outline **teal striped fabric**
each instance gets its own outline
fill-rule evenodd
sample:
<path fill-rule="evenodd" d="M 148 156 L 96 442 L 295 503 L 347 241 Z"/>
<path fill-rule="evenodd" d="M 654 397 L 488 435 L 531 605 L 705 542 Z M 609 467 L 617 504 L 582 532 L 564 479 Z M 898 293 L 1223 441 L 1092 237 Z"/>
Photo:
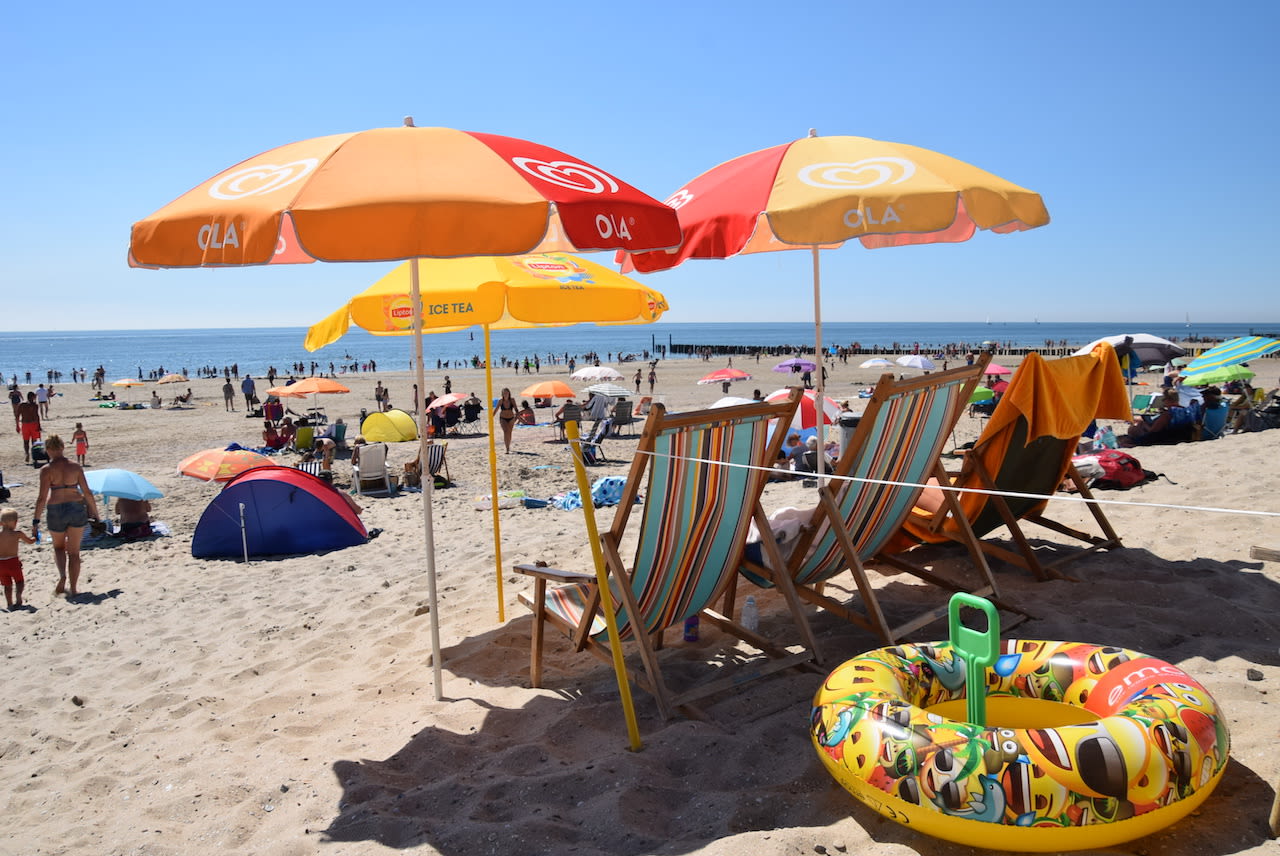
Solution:
<path fill-rule="evenodd" d="M 723 466 L 720 462 L 766 468 L 771 462 L 765 461 L 768 420 L 762 417 L 667 430 L 659 434 L 648 466 L 649 473 L 633 575 L 633 587 L 645 632 L 653 632 L 677 625 L 709 605 L 737 570 L 750 523 L 753 500 L 758 495 L 766 473 L 743 466 Z M 560 586 L 548 591 L 546 607 L 574 625 L 580 621 L 591 586 Z M 619 630 L 623 638 L 635 631 L 633 620 L 615 593 Z M 604 621 L 597 615 L 592 628 L 593 635 L 604 632 Z"/>
<path fill-rule="evenodd" d="M 958 400 L 967 379 L 893 395 L 874 414 L 873 427 L 861 449 L 841 460 L 838 475 L 921 485 L 928 478 L 952 428 Z M 866 561 L 880 551 L 888 539 L 897 532 L 923 488 L 842 481 L 832 483 L 835 501 L 861 561 Z M 812 585 L 833 577 L 849 567 L 827 517 L 820 517 L 819 530 L 794 578 L 798 585 Z"/>

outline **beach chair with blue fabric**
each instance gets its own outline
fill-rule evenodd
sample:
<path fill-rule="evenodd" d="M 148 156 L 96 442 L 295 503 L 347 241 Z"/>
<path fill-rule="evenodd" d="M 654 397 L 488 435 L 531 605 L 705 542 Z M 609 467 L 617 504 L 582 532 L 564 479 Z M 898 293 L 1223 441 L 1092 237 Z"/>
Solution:
<path fill-rule="evenodd" d="M 1201 415 L 1200 426 L 1201 430 L 1200 439 L 1207 440 L 1221 438 L 1226 432 L 1230 405 L 1224 401 L 1219 401 L 1213 406 L 1204 408 Z"/>
<path fill-rule="evenodd" d="M 1014 616 L 1001 624 L 1010 627 L 1021 612 L 999 601 L 997 584 L 972 532 L 967 544 L 976 578 L 952 579 L 911 561 L 890 544 L 930 479 L 938 476 L 941 452 L 991 356 L 985 353 L 973 365 L 899 382 L 889 373 L 881 378 L 850 442 L 836 464 L 832 481 L 818 489 L 818 504 L 795 540 L 783 544 L 784 564 L 767 561 L 752 548 L 744 565 L 743 574 L 758 585 L 773 587 L 785 581 L 793 582 L 800 597 L 881 637 L 892 645 L 920 628 L 946 616 L 951 592 L 965 591 L 986 597 Z M 868 567 L 879 565 L 905 571 L 948 592 L 947 596 L 921 613 L 899 606 L 892 621 L 868 575 Z M 853 578 L 852 590 L 834 584 L 847 570 Z M 943 498 L 958 513 L 953 494 Z"/>
<path fill-rule="evenodd" d="M 798 645 L 781 646 L 732 619 L 732 593 L 751 523 L 768 524 L 759 500 L 785 432 L 769 432 L 771 419 L 788 425 L 799 400 L 798 390 L 785 401 L 672 414 L 655 404 L 648 418 L 612 526 L 600 536 L 623 651 L 636 650 L 641 665 L 627 664 L 630 679 L 655 697 L 660 713 L 668 719 L 678 710 L 696 713 L 695 701 L 748 680 L 813 660 L 812 634 Z M 596 577 L 533 564 L 517 564 L 514 570 L 534 578 L 533 594 L 520 597 L 534 612 L 531 646 L 531 684 L 542 686 L 545 624 L 557 627 L 571 638 L 574 652 L 586 651 L 609 663 L 613 662 Z M 668 688 L 658 661 L 664 632 L 697 617 L 704 631 L 713 626 L 746 642 L 764 654 L 740 663 L 742 652 L 710 669 L 716 676 L 700 685 L 675 691 Z M 632 529 L 639 529 L 635 560 L 630 566 L 622 558 L 621 545 Z M 807 630 L 794 589 L 786 588 L 793 617 L 806 634 Z M 727 607 L 722 613 L 713 608 L 722 598 Z M 639 509 L 639 524 L 633 527 L 633 509 Z"/>

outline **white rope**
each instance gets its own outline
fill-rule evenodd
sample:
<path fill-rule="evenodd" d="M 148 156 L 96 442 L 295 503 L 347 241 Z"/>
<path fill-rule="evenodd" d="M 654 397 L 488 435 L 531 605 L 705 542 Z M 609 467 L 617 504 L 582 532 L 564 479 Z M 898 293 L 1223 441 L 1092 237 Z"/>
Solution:
<path fill-rule="evenodd" d="M 954 492 L 1031 499 L 1039 501 L 1053 501 L 1144 508 L 1155 508 L 1264 517 L 1280 517 L 1280 512 L 1238 509 L 1218 507 L 1103 499 L 1054 494 L 1050 495 L 1005 491 L 937 484 L 926 484 L 827 474 L 823 476 L 832 481 L 844 481 L 891 486 L 932 488 Z M 748 469 L 772 473 L 781 472 L 774 467 L 765 467 L 692 457 L 674 456 L 650 451 L 644 452 L 636 450 L 640 453 L 692 462 Z"/>

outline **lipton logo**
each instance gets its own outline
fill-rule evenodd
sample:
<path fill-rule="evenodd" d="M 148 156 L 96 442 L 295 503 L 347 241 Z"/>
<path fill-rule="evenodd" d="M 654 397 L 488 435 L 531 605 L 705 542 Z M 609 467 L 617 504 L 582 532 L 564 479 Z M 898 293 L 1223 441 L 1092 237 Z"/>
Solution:
<path fill-rule="evenodd" d="M 886 156 L 885 157 L 869 158 L 854 162 L 835 162 L 811 164 L 801 169 L 797 175 L 800 181 L 814 187 L 826 189 L 867 189 L 886 184 L 899 184 L 911 178 L 916 170 L 915 164 L 908 159 Z"/>
<path fill-rule="evenodd" d="M 391 318 L 402 319 L 407 319 L 412 317 L 412 308 L 408 306 L 394 306 L 390 311 Z"/>
<path fill-rule="evenodd" d="M 559 161 L 549 162 L 535 158 L 515 157 L 511 161 L 516 167 L 530 175 L 546 182 L 570 189 L 593 194 L 598 194 L 606 192 L 615 193 L 619 191 L 618 182 L 610 175 L 592 166 L 568 161 Z"/>
<path fill-rule="evenodd" d="M 562 263 L 529 261 L 525 263 L 528 268 L 532 270 L 551 272 L 570 272 L 571 268 L 567 265 Z"/>
<path fill-rule="evenodd" d="M 223 176 L 207 190 L 212 199 L 233 200 L 270 193 L 297 182 L 315 169 L 319 161 L 314 158 L 306 158 L 281 165 L 261 163 L 241 169 Z"/>
<path fill-rule="evenodd" d="M 687 188 L 681 188 L 665 201 L 665 204 L 674 209 L 678 210 L 694 199 L 694 195 L 689 192 Z"/>

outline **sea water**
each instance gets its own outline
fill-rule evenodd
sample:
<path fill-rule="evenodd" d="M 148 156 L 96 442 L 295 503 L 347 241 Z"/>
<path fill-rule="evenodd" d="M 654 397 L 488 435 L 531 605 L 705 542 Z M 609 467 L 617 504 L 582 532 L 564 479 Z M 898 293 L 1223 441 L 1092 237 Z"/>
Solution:
<path fill-rule="evenodd" d="M 161 369 L 193 375 L 204 366 L 219 370 L 237 363 L 241 374 L 264 375 L 270 365 L 286 376 L 294 362 L 317 362 L 326 373 L 331 362 L 337 365 L 375 361 L 379 370 L 407 371 L 411 365 L 412 345 L 410 337 L 375 336 L 354 328 L 338 342 L 312 353 L 302 347 L 306 328 L 221 329 L 36 332 L 0 332 L 0 372 L 7 381 L 16 373 L 21 383 L 31 371 L 31 383 L 47 381 L 49 371 L 61 372 L 65 381 L 73 368 L 90 373 L 102 364 L 109 380 L 150 374 Z M 493 359 L 576 355 L 597 352 L 603 361 L 618 363 L 618 353 L 639 360 L 669 344 L 789 346 L 812 350 L 814 327 L 806 323 L 661 323 L 623 327 L 593 325 L 492 332 Z M 844 347 L 856 341 L 865 347 L 920 344 L 924 351 L 950 343 L 977 344 L 987 339 L 1017 347 L 1040 347 L 1048 340 L 1079 346 L 1106 335 L 1142 332 L 1176 340 L 1195 339 L 1217 340 L 1250 334 L 1251 330 L 1279 330 L 1280 323 L 1251 322 L 1186 325 L 1182 323 L 955 323 L 954 322 L 829 322 L 823 324 L 824 344 Z M 484 355 L 483 331 L 476 330 L 430 334 L 424 338 L 425 363 L 432 370 L 438 361 L 456 366 Z"/>

